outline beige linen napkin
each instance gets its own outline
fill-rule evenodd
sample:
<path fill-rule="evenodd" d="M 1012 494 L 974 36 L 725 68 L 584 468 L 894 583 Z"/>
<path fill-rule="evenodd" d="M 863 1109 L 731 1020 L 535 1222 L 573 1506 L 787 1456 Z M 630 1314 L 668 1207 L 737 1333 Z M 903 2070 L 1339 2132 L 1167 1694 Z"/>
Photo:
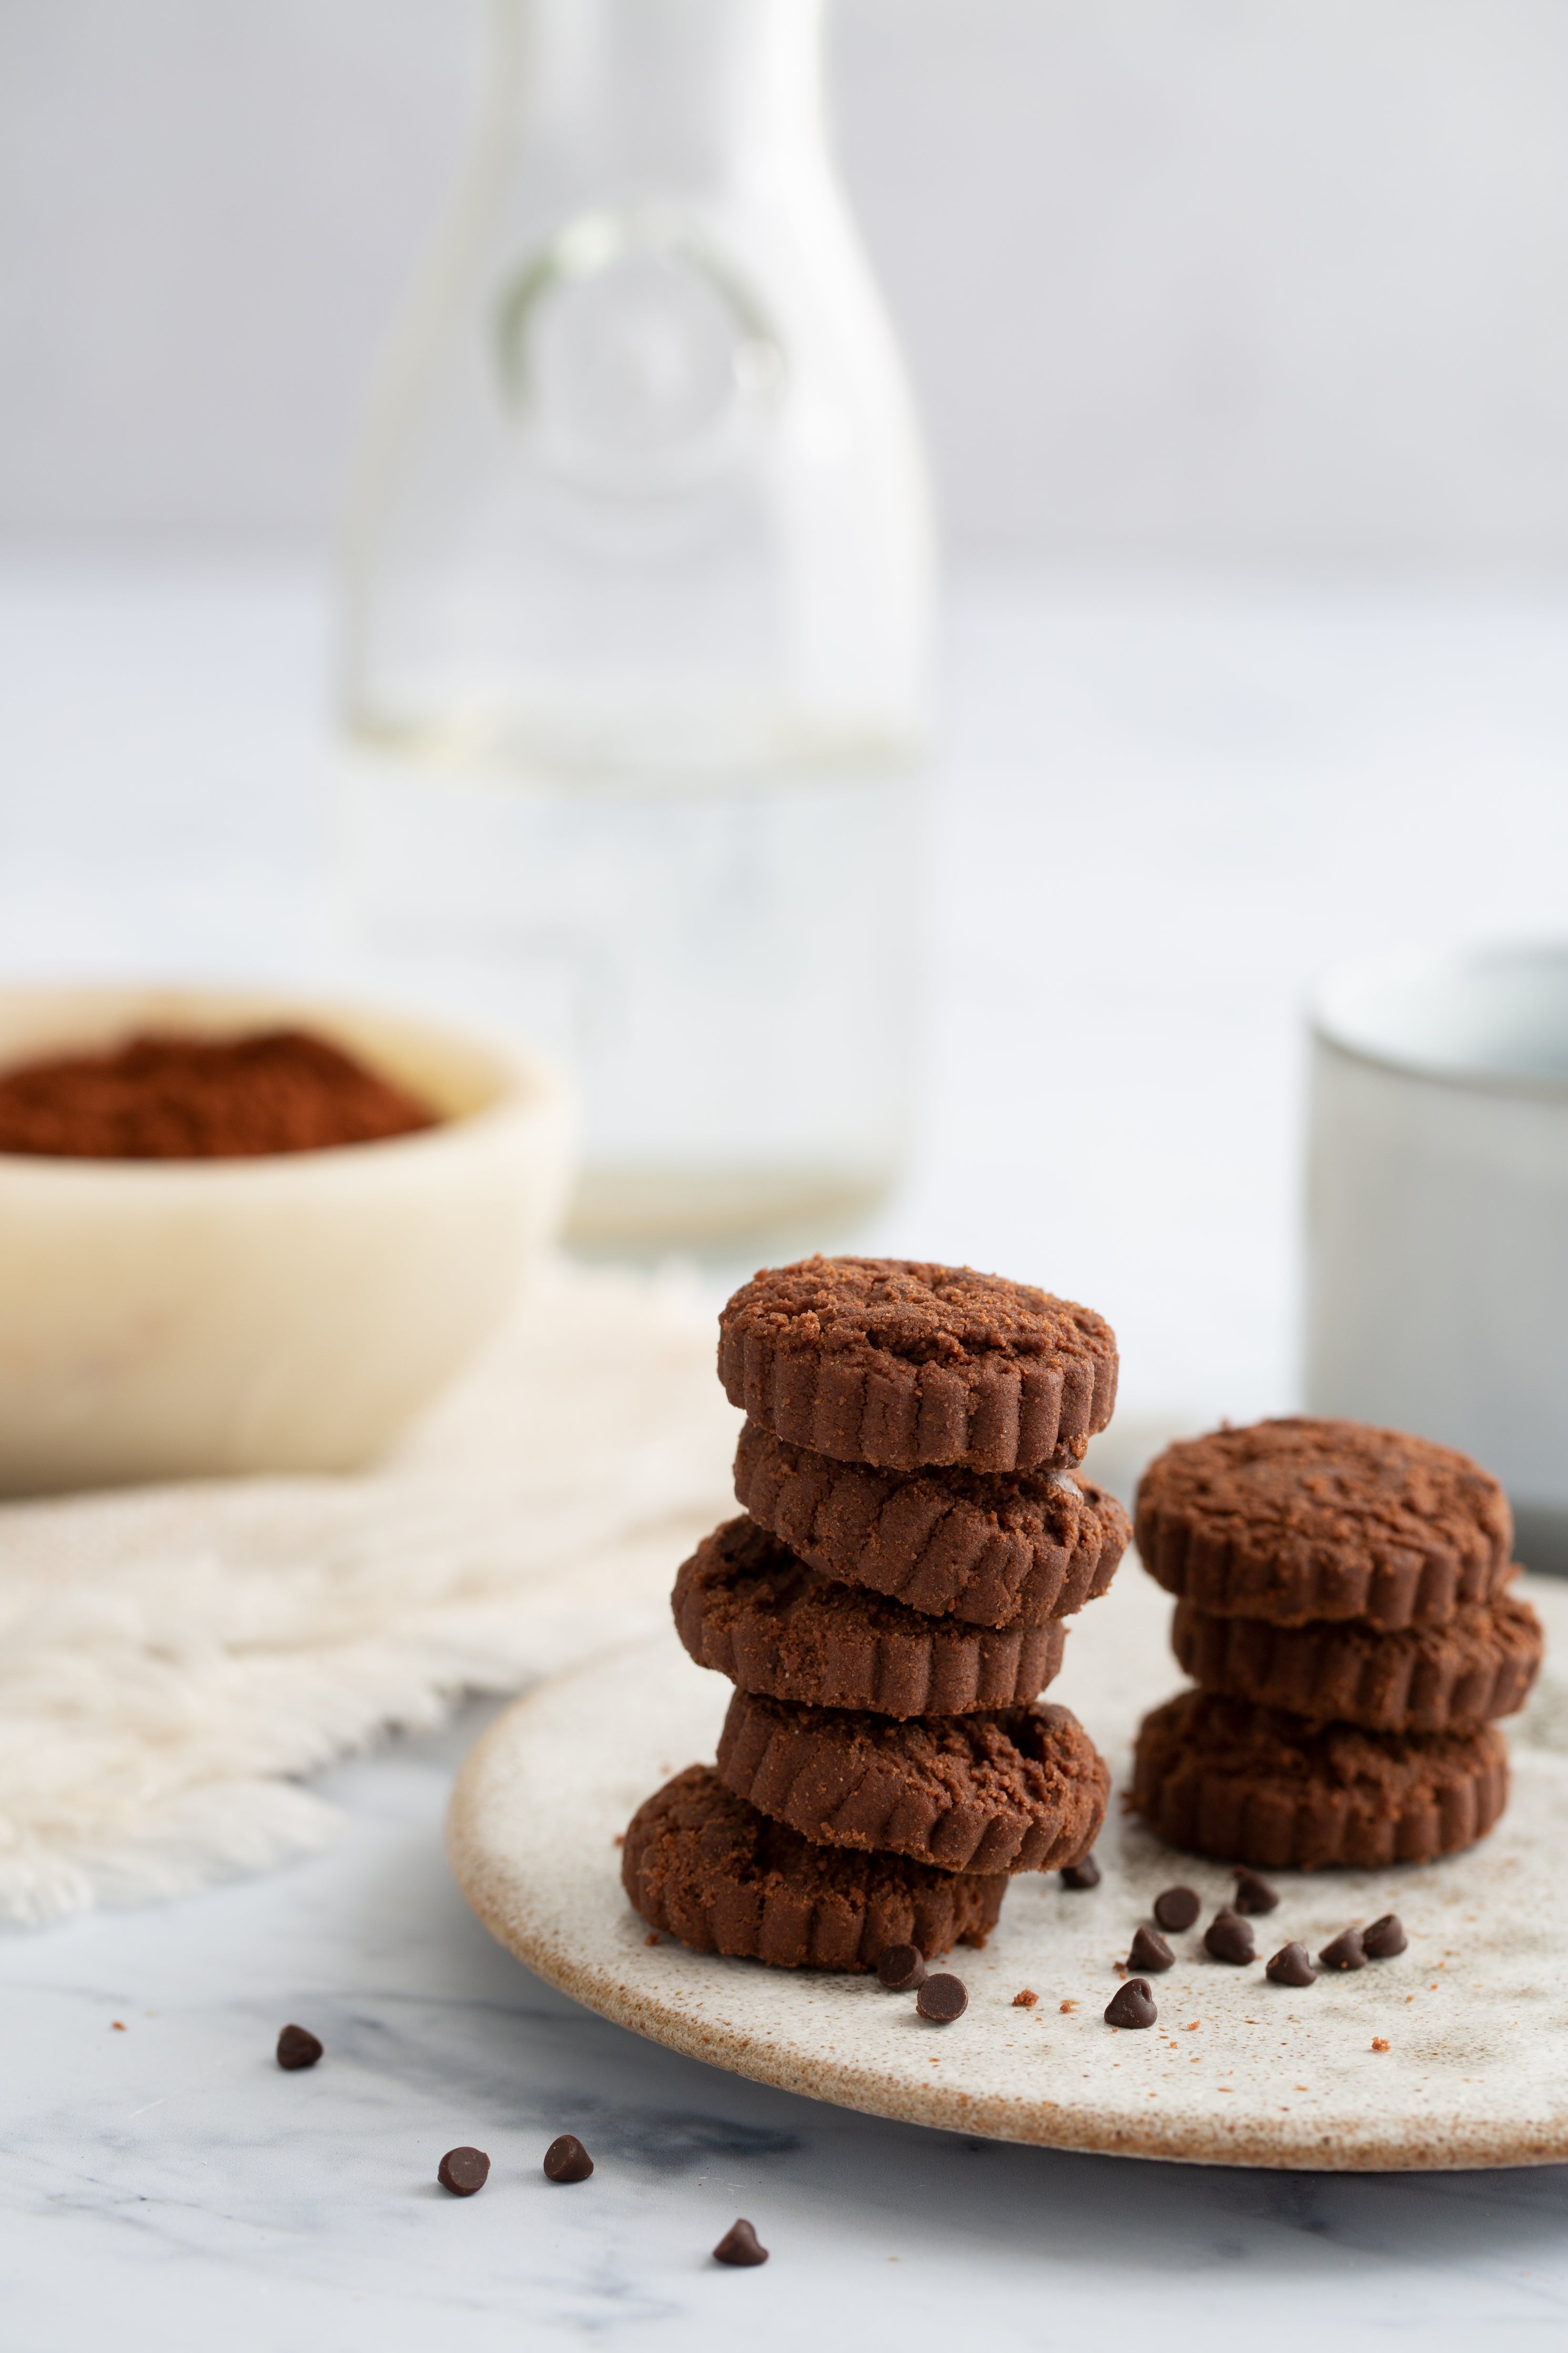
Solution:
<path fill-rule="evenodd" d="M 0 1507 L 0 1919 L 37 1926 L 88 1907 L 184 1894 L 228 1875 L 267 1868 L 330 1839 L 338 1816 L 295 1778 L 395 1727 L 430 1727 L 465 1690 L 505 1693 L 663 1620 L 674 1570 L 699 1535 L 734 1508 L 728 1473 L 739 1421 L 714 1378 L 714 1324 L 678 1281 L 555 1265 L 539 1278 L 500 1341 L 383 1466 L 362 1477 L 216 1481 Z"/>

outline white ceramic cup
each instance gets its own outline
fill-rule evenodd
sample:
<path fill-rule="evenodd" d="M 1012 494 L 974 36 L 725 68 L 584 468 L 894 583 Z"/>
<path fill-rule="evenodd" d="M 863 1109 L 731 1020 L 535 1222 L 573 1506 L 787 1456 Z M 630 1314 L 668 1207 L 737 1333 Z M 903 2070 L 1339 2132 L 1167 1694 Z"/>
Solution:
<path fill-rule="evenodd" d="M 90 1161 L 0 1154 L 0 1494 L 197 1475 L 354 1470 L 371 1461 L 459 1368 L 504 1313 L 526 1268 L 558 1230 L 572 1172 L 574 1120 L 566 1088 L 551 1067 L 510 1047 L 430 1021 L 308 997 L 235 988 L 0 990 L 0 1068 L 62 1051 L 103 1049 L 147 1029 L 223 1037 L 286 1024 L 317 1030 L 407 1088 L 441 1115 L 432 1129 L 373 1144 L 226 1161 Z"/>
<path fill-rule="evenodd" d="M 1516 1511 L 1519 1555 L 1529 1566 L 1568 1570 L 1568 944 L 1515 944 L 1441 954 L 1401 953 L 1336 967 L 1322 983 L 1313 1017 L 1309 1175 L 1306 1389 L 1309 1409 L 1412 1430 L 1469 1453 L 1504 1482 Z"/>

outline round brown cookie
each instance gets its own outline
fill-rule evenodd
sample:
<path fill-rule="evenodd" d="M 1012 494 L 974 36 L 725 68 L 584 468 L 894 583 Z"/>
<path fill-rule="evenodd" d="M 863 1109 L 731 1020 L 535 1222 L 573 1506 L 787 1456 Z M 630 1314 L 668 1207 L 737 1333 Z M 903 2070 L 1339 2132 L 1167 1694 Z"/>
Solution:
<path fill-rule="evenodd" d="M 1396 1862 L 1421 1862 L 1463 1849 L 1485 1834 L 1502 1813 L 1510 1784 L 1506 1745 L 1490 1725 L 1458 1733 L 1398 1736 L 1342 1725 L 1317 1726 L 1295 1715 L 1215 1694 L 1189 1690 L 1145 1717 L 1139 1730 L 1130 1804 L 1157 1834 L 1178 1847 L 1237 1864 L 1309 1870 L 1331 1866 L 1379 1868 Z"/>
<path fill-rule="evenodd" d="M 901 1469 L 936 1463 L 998 1472 L 1080 1460 L 1089 1436 L 1108 1425 L 1114 1404 L 1118 1361 L 1112 1331 L 1094 1312 L 1038 1290 L 970 1270 L 911 1261 L 819 1256 L 783 1269 L 764 1270 L 732 1296 L 720 1315 L 719 1374 L 731 1401 L 780 1437 L 839 1460 Z"/>
<path fill-rule="evenodd" d="M 731 1793 L 712 1767 L 695 1765 L 678 1775 L 640 1806 L 625 1834 L 621 1879 L 632 1905 L 650 1926 L 697 1949 L 779 1965 L 868 1972 L 889 1946 L 911 1944 L 929 1958 L 959 1943 L 983 1945 L 998 1916 L 1008 1882 L 1005 1874 L 965 1876 L 944 1873 L 889 1854 L 858 1854 L 812 1844 Z"/>
<path fill-rule="evenodd" d="M 1280 1625 L 1359 1617 L 1385 1630 L 1448 1623 L 1462 1606 L 1493 1599 L 1510 1575 L 1511 1516 L 1500 1484 L 1467 1457 L 1421 1439 L 1349 1421 L 1293 1418 L 1221 1430 L 1169 1447 L 1143 1473 L 1136 1499 L 1135 1535 L 1142 1560 L 1163 1588 L 1211 1614 L 1264 1618 Z"/>
<path fill-rule="evenodd" d="M 1033 1698 L 1059 1672 L 1068 1629 L 1059 1621 L 989 1630 L 940 1620 L 821 1575 L 750 1519 L 742 1516 L 712 1533 L 679 1571 L 671 1601 L 677 1627 L 687 1651 L 698 1663 L 724 1674 L 744 1691 L 818 1706 L 869 1710 L 889 1717 L 960 1714 L 1021 1704 Z"/>
<path fill-rule="evenodd" d="M 1419 1626 L 1391 1633 L 1352 1620 L 1283 1628 L 1265 1620 L 1209 1616 L 1184 1600 L 1175 1609 L 1171 1642 L 1181 1667 L 1203 1687 L 1321 1721 L 1337 1721 L 1387 1732 L 1436 1733 L 1507 1715 L 1523 1705 L 1541 1665 L 1544 1634 L 1530 1606 L 1506 1593 L 1491 1603 L 1467 1604 L 1445 1628 Z"/>
<path fill-rule="evenodd" d="M 1109 1771 L 1079 1724 L 1067 1710 L 1044 1703 L 983 1715 L 923 1718 L 900 1724 L 863 1712 L 805 1708 L 737 1691 L 728 1713 L 717 1752 L 720 1773 L 731 1789 L 808 1839 L 824 1845 L 889 1852 L 959 1873 L 1048 1870 L 1073 1863 L 1091 1848 L 1102 1824 L 1109 1793 Z"/>
<path fill-rule="evenodd" d="M 1118 1501 L 1092 1482 L 1051 1470 L 985 1475 L 962 1471 L 898 1472 L 845 1464 L 779 1439 L 750 1420 L 742 1429 L 735 1463 L 735 1493 L 753 1519 L 828 1576 L 888 1595 L 921 1611 L 993 1627 L 1036 1624 L 1070 1614 L 1107 1589 L 1131 1535 L 1131 1524 Z"/>

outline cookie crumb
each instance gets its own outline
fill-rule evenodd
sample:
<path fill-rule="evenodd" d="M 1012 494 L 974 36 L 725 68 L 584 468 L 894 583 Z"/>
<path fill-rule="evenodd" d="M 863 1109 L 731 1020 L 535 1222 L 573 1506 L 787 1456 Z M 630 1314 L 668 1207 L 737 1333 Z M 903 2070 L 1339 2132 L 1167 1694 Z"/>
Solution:
<path fill-rule="evenodd" d="M 1028 2009 L 1037 2006 L 1039 1998 L 1032 1989 L 1026 1988 L 1018 1992 L 1013 1999 L 1012 2006 Z"/>
<path fill-rule="evenodd" d="M 644 1937 L 645 1946 L 651 1947 L 658 1946 L 661 1940 L 658 1933 L 650 1931 Z"/>
<path fill-rule="evenodd" d="M 1373 2037 L 1371 2046 L 1373 2052 L 1388 2052 L 1390 2046 L 1388 2041 L 1382 2038 Z"/>
<path fill-rule="evenodd" d="M 1077 2000 L 1063 2000 L 1059 2005 L 1059 2010 L 1064 2014 L 1076 2011 L 1079 2005 Z"/>

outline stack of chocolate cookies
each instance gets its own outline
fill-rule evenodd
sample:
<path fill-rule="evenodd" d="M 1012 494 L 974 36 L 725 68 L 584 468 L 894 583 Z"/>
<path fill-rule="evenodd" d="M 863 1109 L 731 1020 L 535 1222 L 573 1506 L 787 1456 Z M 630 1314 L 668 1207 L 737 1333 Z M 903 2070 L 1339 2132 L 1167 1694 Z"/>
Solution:
<path fill-rule="evenodd" d="M 1416 1438 L 1347 1421 L 1295 1418 L 1223 1430 L 1170 1448 L 1145 1471 L 1136 1499 L 1136 1536 L 1144 1567 L 1176 1599 L 1172 1647 L 1196 1685 L 1145 1717 L 1138 1737 L 1131 1803 L 1156 1832 L 1179 1847 L 1242 1865 L 1310 1868 L 1427 1861 L 1466 1847 L 1494 1826 L 1508 1799 L 1508 1751 L 1493 1722 L 1523 1705 L 1542 1660 L 1542 1630 L 1529 1606 L 1510 1593 L 1512 1517 L 1500 1484 L 1466 1456 Z"/>
<path fill-rule="evenodd" d="M 1013 1873 L 1080 1865 L 1103 1821 L 1110 1776 L 1089 1737 L 1068 1711 L 1037 1701 L 1061 1664 L 1068 1616 L 1108 1587 L 1131 1531 L 1116 1500 L 1074 1472 L 1090 1436 L 1110 1422 L 1118 1370 L 1114 1337 L 1099 1315 L 1040 1291 L 964 1269 L 899 1261 L 817 1258 L 757 1275 L 721 1312 L 719 1372 L 730 1399 L 747 1412 L 734 1470 L 743 1515 L 720 1526 L 679 1571 L 672 1607 L 687 1651 L 736 1684 L 714 1767 L 691 1766 L 641 1807 L 625 1837 L 622 1879 L 649 1926 L 697 1947 L 785 1965 L 868 1970 L 889 1947 L 912 1944 L 928 1958 L 959 1942 L 984 1942 Z"/>

